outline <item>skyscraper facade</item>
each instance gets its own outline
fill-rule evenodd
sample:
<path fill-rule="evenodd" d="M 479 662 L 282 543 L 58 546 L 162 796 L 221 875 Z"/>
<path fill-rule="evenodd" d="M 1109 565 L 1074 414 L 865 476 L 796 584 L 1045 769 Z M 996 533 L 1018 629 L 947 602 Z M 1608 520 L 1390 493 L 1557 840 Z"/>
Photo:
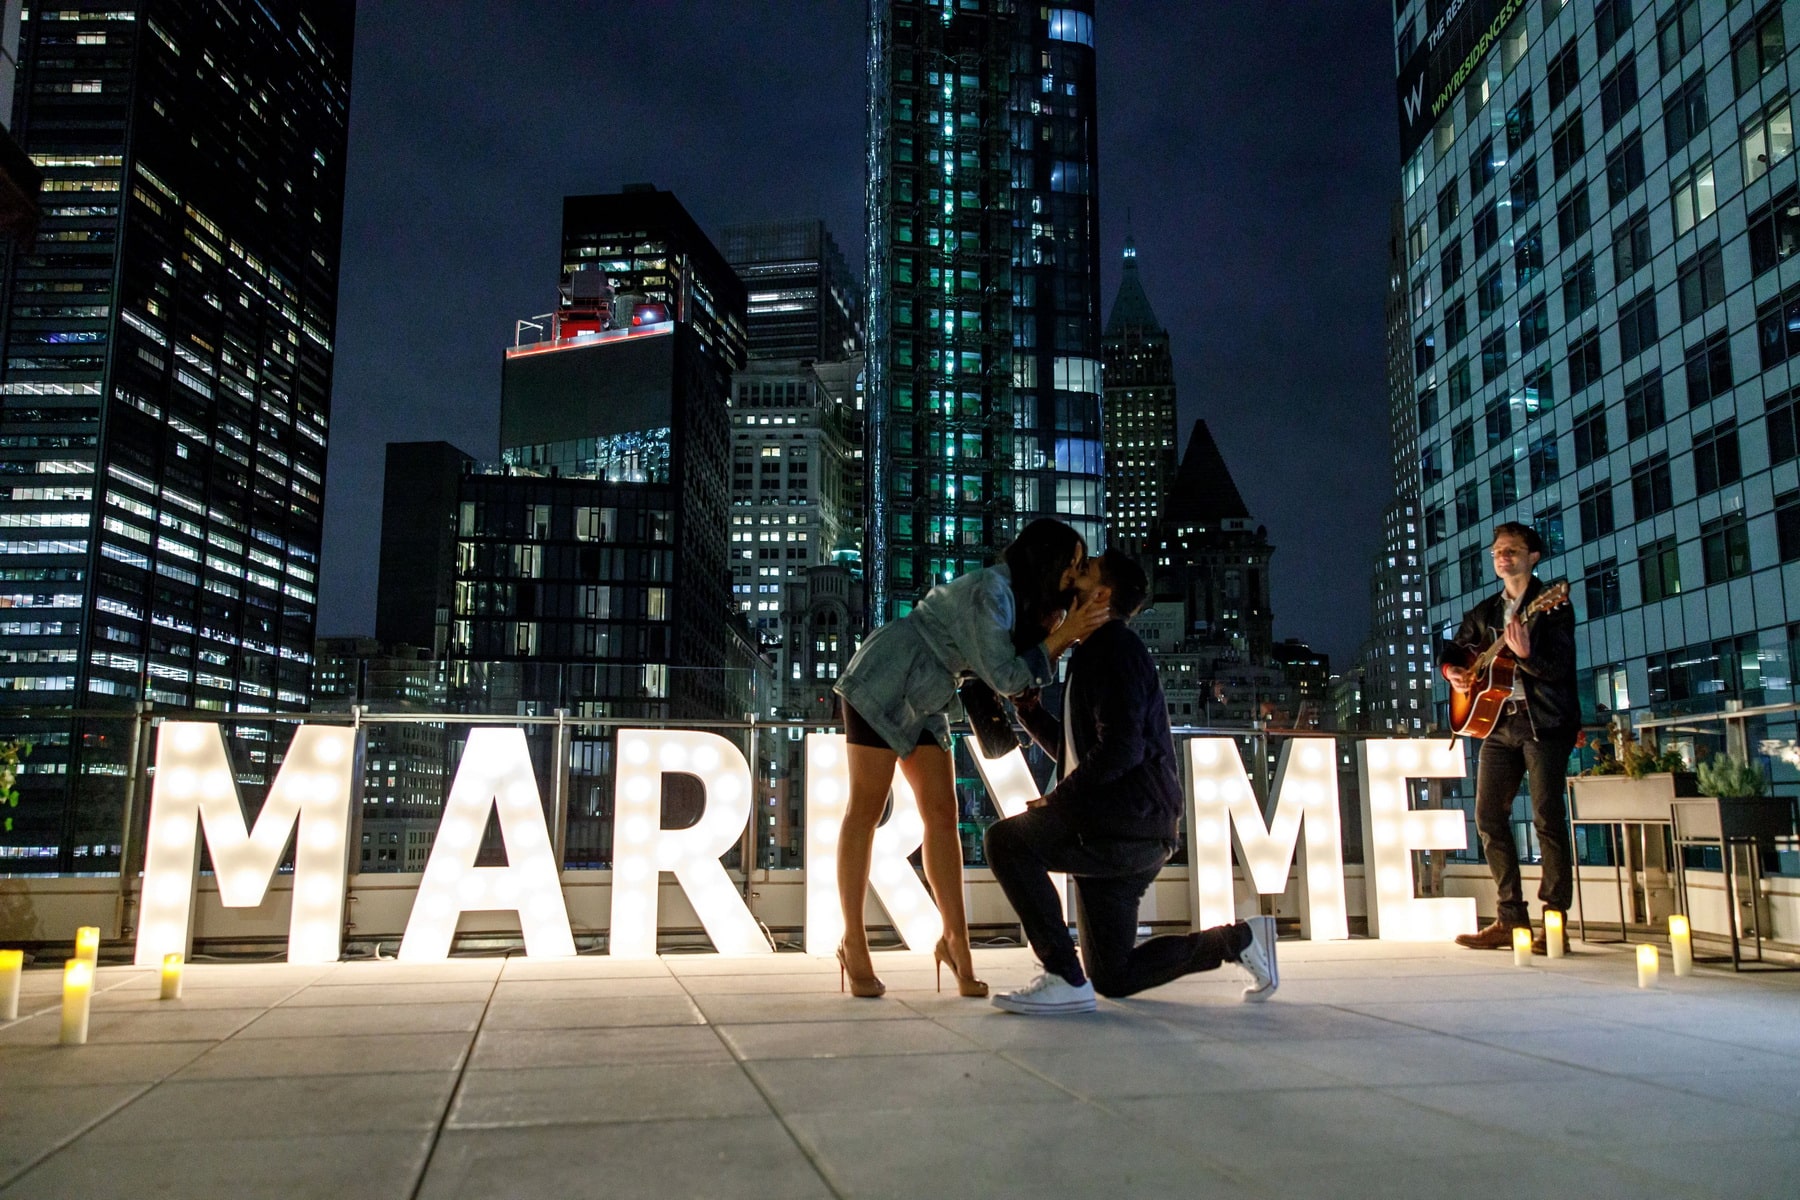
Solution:
<path fill-rule="evenodd" d="M 1055 514 L 1076 524 L 1095 548 L 1103 544 L 1097 241 L 1097 140 L 1092 5 L 1020 6 L 1005 0 L 929 3 L 918 0 L 872 0 L 870 8 L 868 170 L 869 500 L 866 566 L 875 621 L 902 615 L 929 586 L 991 562 L 1026 519 Z"/>
<path fill-rule="evenodd" d="M 1797 81 L 1785 6 L 1708 0 L 1503 3 L 1414 0 L 1395 6 L 1407 261 L 1411 283 L 1424 549 L 1431 621 L 1441 632 L 1496 586 L 1486 553 L 1494 524 L 1510 519 L 1532 523 L 1550 546 L 1539 575 L 1569 578 L 1576 610 L 1578 677 L 1585 717 L 1648 716 L 1791 700 L 1800 605 L 1791 563 L 1800 557 L 1800 485 L 1793 361 L 1800 352 L 1800 273 L 1789 263 L 1800 236 L 1790 97 Z"/>
<path fill-rule="evenodd" d="M 31 9 L 22 26 L 13 134 L 44 174 L 42 218 L 35 244 L 16 246 L 6 261 L 0 378 L 0 519 L 8 617 L 0 626 L 6 710 L 129 709 L 138 702 L 239 712 L 305 709 L 309 701 L 341 231 L 353 16 L 350 5 L 289 0 L 204 5 L 173 0 L 124 0 Z M 13 828 L 0 841 L 12 870 L 114 870 L 127 738 L 68 719 L 6 717 L 4 732 L 35 743 Z"/>
<path fill-rule="evenodd" d="M 842 360 L 861 351 L 862 343 L 862 299 L 860 282 L 853 277 L 832 234 L 821 219 L 733 224 L 723 228 L 719 248 L 746 287 L 748 347 L 751 359 L 808 359 L 818 361 Z"/>
<path fill-rule="evenodd" d="M 1371 634 L 1360 649 L 1357 724 L 1374 729 L 1419 732 L 1431 724 L 1435 653 L 1425 602 L 1419 510 L 1420 471 L 1418 412 L 1414 389 L 1411 299 L 1403 211 L 1397 203 L 1392 210 L 1389 251 L 1390 278 L 1385 307 L 1386 376 L 1395 494 L 1383 513 L 1382 542 L 1370 577 Z"/>
<path fill-rule="evenodd" d="M 1154 552 L 1163 503 L 1177 473 L 1177 395 L 1168 335 L 1158 322 L 1139 276 L 1136 246 L 1128 236 L 1124 249 L 1121 284 L 1108 319 L 1103 342 L 1107 524 L 1109 543 L 1135 555 Z"/>

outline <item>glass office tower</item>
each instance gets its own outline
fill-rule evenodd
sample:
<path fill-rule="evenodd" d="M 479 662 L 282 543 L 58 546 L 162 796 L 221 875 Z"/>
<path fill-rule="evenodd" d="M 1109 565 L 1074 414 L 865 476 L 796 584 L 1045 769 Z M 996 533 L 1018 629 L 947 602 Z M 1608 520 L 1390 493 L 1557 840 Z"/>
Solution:
<path fill-rule="evenodd" d="M 14 247 L 6 262 L 0 383 L 0 570 L 5 572 L 0 733 L 34 743 L 12 828 L 0 837 L 0 870 L 116 870 L 120 799 L 128 749 L 123 725 L 43 715 L 150 705 L 238 712 L 305 709 L 309 705 L 342 212 L 354 8 L 335 2 L 198 3 L 187 0 L 71 0 L 48 10 L 32 6 L 23 23 L 13 134 L 44 174 L 41 223 L 34 243 Z"/>
<path fill-rule="evenodd" d="M 1486 552 L 1495 523 L 1531 522 L 1551 547 L 1539 575 L 1571 580 L 1575 607 L 1583 716 L 1600 723 L 1621 712 L 1637 718 L 1790 701 L 1800 614 L 1800 420 L 1792 359 L 1800 348 L 1800 216 L 1789 97 L 1795 83 L 1791 21 L 1782 4 L 1709 0 L 1503 3 L 1413 0 L 1396 6 L 1406 259 L 1409 274 L 1426 575 L 1432 624 L 1440 635 L 1496 586 Z"/>
<path fill-rule="evenodd" d="M 869 502 L 866 566 L 875 622 L 903 614 L 930 586 L 991 562 L 1024 522 L 1039 515 L 1058 515 L 1078 525 L 1094 549 L 1103 545 L 1097 239 L 1097 161 L 1092 4 L 1044 8 L 1001 0 L 872 0 L 870 11 L 868 168 Z"/>

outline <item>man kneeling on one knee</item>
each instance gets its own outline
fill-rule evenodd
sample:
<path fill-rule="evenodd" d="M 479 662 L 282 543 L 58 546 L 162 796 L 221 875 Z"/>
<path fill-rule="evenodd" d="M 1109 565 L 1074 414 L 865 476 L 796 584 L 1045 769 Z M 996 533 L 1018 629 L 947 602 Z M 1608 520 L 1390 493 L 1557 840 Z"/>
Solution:
<path fill-rule="evenodd" d="M 995 1006 L 1020 1014 L 1094 1012 L 1097 994 L 1120 998 L 1232 960 L 1251 977 L 1246 999 L 1265 1000 L 1278 987 L 1274 919 L 1263 916 L 1186 935 L 1157 937 L 1136 945 L 1139 901 L 1177 847 L 1183 799 L 1165 697 L 1146 647 L 1127 623 L 1146 600 L 1148 585 L 1142 567 L 1121 551 L 1111 550 L 1089 562 L 1075 587 L 1086 602 L 1106 604 L 1114 616 L 1081 644 L 1070 658 L 1060 717 L 1045 710 L 1034 691 L 1014 700 L 1030 735 L 1059 764 L 1059 783 L 1025 812 L 992 825 L 985 840 L 989 864 L 1045 971 L 1022 989 L 994 996 Z M 1074 892 L 1081 951 L 1078 956 L 1050 873 L 1068 872 Z"/>

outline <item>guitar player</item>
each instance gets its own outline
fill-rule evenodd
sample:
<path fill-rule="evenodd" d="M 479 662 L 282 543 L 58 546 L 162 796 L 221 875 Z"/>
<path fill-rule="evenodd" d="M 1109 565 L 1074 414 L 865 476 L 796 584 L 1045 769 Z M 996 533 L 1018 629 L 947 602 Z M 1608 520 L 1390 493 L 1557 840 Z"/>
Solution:
<path fill-rule="evenodd" d="M 1517 662 L 1513 690 L 1479 751 L 1475 820 L 1498 893 L 1497 919 L 1476 933 L 1457 936 L 1457 944 L 1474 949 L 1510 949 L 1514 928 L 1532 925 L 1523 891 L 1510 817 L 1521 780 L 1528 780 L 1534 821 L 1542 853 L 1542 878 L 1538 894 L 1545 911 L 1566 912 L 1572 897 L 1572 867 L 1565 784 L 1567 763 L 1579 730 L 1572 609 L 1565 604 L 1545 612 L 1529 626 L 1518 616 L 1545 587 L 1533 574 L 1545 545 L 1535 529 L 1515 521 L 1497 525 L 1489 552 L 1503 589 L 1468 611 L 1454 639 L 1441 646 L 1440 669 L 1453 688 L 1466 694 L 1479 682 L 1467 666 L 1499 638 Z M 1541 929 L 1534 938 L 1534 953 L 1547 952 Z"/>

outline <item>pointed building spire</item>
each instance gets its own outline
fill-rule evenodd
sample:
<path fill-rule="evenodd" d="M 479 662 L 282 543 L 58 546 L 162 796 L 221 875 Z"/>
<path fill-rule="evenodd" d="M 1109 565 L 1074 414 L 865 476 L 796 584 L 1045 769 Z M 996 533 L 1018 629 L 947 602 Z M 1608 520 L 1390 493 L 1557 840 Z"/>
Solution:
<path fill-rule="evenodd" d="M 1123 272 L 1120 285 L 1105 332 L 1107 336 L 1120 335 L 1128 329 L 1144 332 L 1162 332 L 1142 285 L 1137 268 L 1137 253 L 1133 236 L 1128 231 L 1122 253 Z"/>

